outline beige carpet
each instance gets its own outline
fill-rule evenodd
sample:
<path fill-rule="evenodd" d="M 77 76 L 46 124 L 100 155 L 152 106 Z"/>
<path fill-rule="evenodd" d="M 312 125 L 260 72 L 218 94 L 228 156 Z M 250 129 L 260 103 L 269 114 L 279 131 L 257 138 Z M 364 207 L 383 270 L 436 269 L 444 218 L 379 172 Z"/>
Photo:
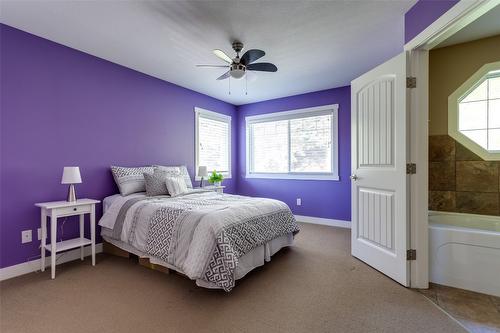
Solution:
<path fill-rule="evenodd" d="M 297 235 L 295 247 L 278 252 L 271 262 L 247 275 L 231 293 L 197 288 L 192 281 L 175 274 L 168 275 L 142 267 L 126 259 L 100 254 L 96 267 L 91 267 L 89 260 L 59 265 L 56 280 L 50 280 L 50 271 L 30 274 L 1 283 L 1 332 L 248 332 L 464 332 L 460 326 L 419 293 L 405 288 L 366 265 L 350 256 L 350 230 L 301 223 L 302 231 Z"/>

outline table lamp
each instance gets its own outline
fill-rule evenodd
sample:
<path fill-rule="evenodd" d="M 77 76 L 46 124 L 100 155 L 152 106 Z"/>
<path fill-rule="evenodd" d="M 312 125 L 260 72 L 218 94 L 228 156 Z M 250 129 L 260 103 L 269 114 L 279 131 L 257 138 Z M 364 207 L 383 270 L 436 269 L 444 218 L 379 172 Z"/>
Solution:
<path fill-rule="evenodd" d="M 204 177 L 208 177 L 208 175 L 207 166 L 199 166 L 198 171 L 198 176 L 201 177 L 200 185 L 200 189 L 203 185 L 203 183 Z"/>
<path fill-rule="evenodd" d="M 61 182 L 61 184 L 69 184 L 67 201 L 69 202 L 73 202 L 77 200 L 76 195 L 74 184 L 82 183 L 79 167 L 64 167 Z"/>

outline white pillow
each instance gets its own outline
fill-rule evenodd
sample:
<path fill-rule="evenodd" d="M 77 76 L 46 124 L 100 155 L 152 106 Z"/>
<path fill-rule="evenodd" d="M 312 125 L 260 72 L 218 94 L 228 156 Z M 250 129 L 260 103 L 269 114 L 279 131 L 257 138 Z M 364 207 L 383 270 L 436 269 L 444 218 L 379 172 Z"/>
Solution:
<path fill-rule="evenodd" d="M 169 194 L 173 197 L 177 196 L 184 193 L 188 192 L 188 189 L 184 179 L 182 176 L 177 176 L 175 177 L 167 177 L 165 181 Z"/>
<path fill-rule="evenodd" d="M 167 171 L 177 170 L 181 174 L 179 175 L 183 176 L 187 187 L 189 188 L 193 188 L 192 182 L 186 166 L 185 165 L 177 166 L 169 166 L 153 165 L 158 169 L 156 170 Z"/>

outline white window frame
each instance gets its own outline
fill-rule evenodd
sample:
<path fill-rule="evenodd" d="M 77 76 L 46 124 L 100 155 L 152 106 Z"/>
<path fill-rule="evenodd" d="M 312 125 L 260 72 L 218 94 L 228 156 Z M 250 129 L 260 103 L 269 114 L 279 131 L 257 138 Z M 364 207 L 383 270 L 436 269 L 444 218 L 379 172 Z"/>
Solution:
<path fill-rule="evenodd" d="M 225 179 L 231 179 L 232 175 L 231 171 L 232 167 L 232 158 L 231 154 L 232 148 L 232 144 L 231 140 L 232 134 L 232 120 L 231 116 L 226 115 L 197 107 L 196 106 L 194 110 L 195 114 L 195 181 L 200 181 L 201 177 L 198 176 L 199 162 L 199 120 L 200 116 L 213 120 L 227 123 L 228 125 L 228 171 L 222 173 Z M 209 173 L 214 170 L 208 170 Z"/>
<path fill-rule="evenodd" d="M 258 115 L 245 117 L 246 123 L 246 178 L 286 179 L 305 180 L 326 180 L 339 181 L 338 164 L 338 104 L 332 104 L 315 107 L 292 110 Z M 284 120 L 296 119 L 306 117 L 319 116 L 322 115 L 332 115 L 331 129 L 332 137 L 331 153 L 332 173 L 303 172 L 275 173 L 265 173 L 251 172 L 250 167 L 252 164 L 252 139 L 250 133 L 250 125 L 255 123 Z"/>
<path fill-rule="evenodd" d="M 485 160 L 494 161 L 500 160 L 500 151 L 490 151 L 475 142 L 462 133 L 459 129 L 459 103 L 471 92 L 488 78 L 488 73 L 494 71 L 500 70 L 500 62 L 492 62 L 484 65 L 477 71 L 458 88 L 448 97 L 448 134 L 465 147 L 480 157 Z"/>

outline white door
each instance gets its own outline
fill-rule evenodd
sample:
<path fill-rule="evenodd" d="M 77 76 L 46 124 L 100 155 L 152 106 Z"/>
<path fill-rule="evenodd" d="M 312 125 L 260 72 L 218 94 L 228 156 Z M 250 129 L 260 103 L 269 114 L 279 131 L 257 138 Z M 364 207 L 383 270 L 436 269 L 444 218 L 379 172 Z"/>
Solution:
<path fill-rule="evenodd" d="M 351 177 L 352 191 L 352 255 L 365 262 L 405 286 L 409 286 L 409 266 L 406 256 L 408 241 L 408 233 L 407 176 L 406 171 L 407 155 L 407 113 L 406 78 L 407 58 L 406 53 L 402 53 L 351 82 L 352 173 Z"/>

